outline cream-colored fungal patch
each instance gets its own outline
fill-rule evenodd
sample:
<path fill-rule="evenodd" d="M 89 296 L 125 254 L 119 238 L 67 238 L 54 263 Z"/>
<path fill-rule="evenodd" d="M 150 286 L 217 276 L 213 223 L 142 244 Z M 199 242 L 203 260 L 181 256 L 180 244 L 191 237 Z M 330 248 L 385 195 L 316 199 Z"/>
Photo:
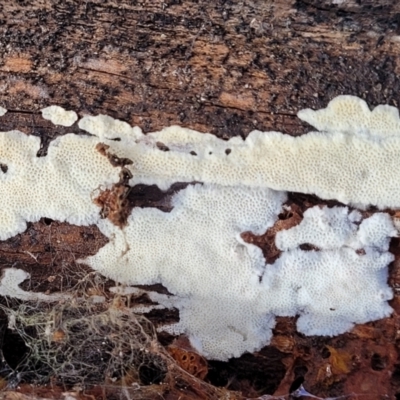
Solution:
<path fill-rule="evenodd" d="M 287 249 L 273 265 L 266 265 L 260 249 L 242 241 L 240 233 L 247 231 L 261 234 L 276 220 L 285 199 L 284 193 L 258 188 L 198 185 L 181 190 L 173 199 L 173 210 L 168 214 L 155 209 L 134 209 L 126 227 L 122 231 L 106 221 L 100 221 L 99 228 L 111 241 L 96 254 L 83 261 L 106 276 L 127 285 L 161 283 L 175 296 L 169 296 L 153 293 L 151 299 L 166 308 L 177 307 L 180 312 L 180 322 L 161 328 L 173 334 L 185 333 L 200 352 L 209 358 L 225 360 L 259 348 L 270 340 L 276 317 L 300 315 L 298 326 L 300 331 L 307 334 L 334 335 L 350 329 L 354 324 L 389 316 L 391 309 L 387 302 L 393 295 L 387 284 L 387 266 L 394 258 L 387 250 L 389 238 L 397 234 L 389 217 L 381 213 L 360 222 L 361 216 L 358 212 L 349 213 L 348 208 L 310 209 L 301 224 L 281 234 L 277 241 L 281 248 Z M 115 288 L 115 293 L 136 295 L 143 293 L 135 288 Z M 300 246 L 305 243 L 321 245 L 322 251 L 302 251 Z M 137 308 L 137 312 L 149 312 L 154 306 Z"/>
<path fill-rule="evenodd" d="M 102 139 L 107 139 L 119 141 L 122 140 L 130 145 L 134 145 L 136 140 L 143 136 L 142 131 L 137 127 L 132 127 L 127 123 L 123 121 L 115 119 L 109 116 L 103 114 L 95 116 L 84 116 L 78 123 L 79 128 L 88 132 Z"/>
<path fill-rule="evenodd" d="M 314 207 L 305 213 L 303 221 L 297 226 L 277 234 L 276 243 L 279 247 L 286 250 L 271 268 L 266 269 L 270 279 L 265 279 L 267 289 L 282 299 L 287 295 L 289 300 L 296 301 L 297 312 L 300 316 L 297 322 L 298 331 L 310 335 L 335 335 L 351 329 L 355 323 L 361 323 L 389 316 L 392 310 L 387 301 L 394 297 L 391 288 L 387 285 L 388 273 L 387 267 L 394 258 L 388 251 L 390 238 L 398 235 L 389 216 L 380 212 L 360 222 L 360 215 L 349 213 L 347 208 L 336 207 L 332 209 Z M 309 244 L 320 247 L 320 251 L 300 251 L 301 244 Z M 293 289 L 296 293 L 288 293 Z M 277 314 L 283 312 L 276 309 Z"/>
<path fill-rule="evenodd" d="M 365 207 L 372 205 L 382 208 L 400 208 L 400 176 L 394 172 L 400 169 L 400 137 L 390 137 L 378 141 L 373 137 L 335 133 L 311 132 L 298 138 L 276 132 L 252 131 L 245 141 L 238 137 L 225 141 L 212 136 L 176 126 L 172 126 L 161 131 L 142 136 L 135 140 L 121 136 L 121 140 L 112 142 L 110 151 L 121 157 L 132 159 L 133 163 L 128 166 L 133 176 L 130 183 L 133 185 L 138 183 L 155 184 L 164 189 L 174 182 L 187 182 L 196 181 L 231 186 L 242 185 L 250 187 L 268 187 L 273 189 L 315 194 L 324 199 L 335 199 L 344 203 Z M 157 143 L 162 143 L 169 151 L 158 150 Z"/>
<path fill-rule="evenodd" d="M 24 96 L 28 95 L 35 99 L 49 98 L 48 89 L 46 85 L 35 85 L 30 83 L 25 79 L 18 78 L 14 75 L 10 73 L 10 77 L 5 78 L 6 85 L 6 89 L 9 96 L 21 96 L 21 91 Z"/>
<path fill-rule="evenodd" d="M 0 117 L 6 114 L 7 113 L 7 109 L 4 108 L 0 106 Z"/>
<path fill-rule="evenodd" d="M 394 136 L 400 137 L 400 123 L 399 112 L 397 108 L 389 105 L 380 105 L 376 107 L 371 111 L 365 101 L 355 96 L 343 95 L 335 98 L 329 102 L 327 108 L 316 111 L 309 109 L 302 110 L 298 112 L 298 117 L 311 125 L 320 131 L 333 132 L 342 132 L 350 134 L 364 134 L 379 138 Z"/>
<path fill-rule="evenodd" d="M 355 250 L 366 249 L 376 249 L 382 252 L 387 251 L 389 247 L 390 238 L 399 236 L 393 222 L 389 215 L 385 213 L 377 213 L 366 219 L 360 223 L 361 215 L 358 211 L 349 212 L 348 207 L 338 207 L 328 208 L 327 206 L 321 207 L 316 206 L 309 209 L 304 213 L 304 217 L 300 224 L 288 230 L 283 230 L 277 233 L 276 238 L 276 244 L 279 249 L 283 251 L 287 251 L 297 248 L 303 244 L 310 244 L 320 249 L 327 250 L 343 247 L 348 247 Z"/>
<path fill-rule="evenodd" d="M 104 116 L 82 118 L 79 124 L 81 128 L 100 137 L 118 137 L 119 141 L 113 141 L 110 151 L 121 157 L 131 159 L 133 163 L 128 167 L 132 173 L 131 184 L 141 183 L 155 184 L 164 189 L 176 181 L 186 182 L 195 181 L 231 186 L 244 185 L 251 187 L 268 187 L 273 189 L 315 194 L 326 199 L 335 199 L 344 203 L 365 207 L 373 205 L 383 208 L 400 208 L 400 180 L 394 172 L 400 168 L 400 153 L 399 118 L 397 109 L 390 106 L 378 106 L 371 112 L 364 101 L 352 96 L 340 96 L 330 102 L 327 109 L 318 111 L 304 110 L 299 112 L 300 117 L 327 132 L 311 132 L 300 137 L 293 137 L 276 132 L 252 131 L 244 141 L 239 136 L 225 141 L 214 136 L 175 126 L 145 135 L 126 124 Z"/>
<path fill-rule="evenodd" d="M 25 301 L 42 301 L 51 302 L 69 299 L 71 298 L 71 295 L 61 293 L 57 293 L 49 295 L 43 293 L 37 292 L 29 292 L 25 291 L 18 286 L 31 276 L 26 272 L 20 269 L 12 268 L 7 268 L 2 270 L 2 275 L 0 279 L 0 295 L 3 296 L 14 298 Z"/>
<path fill-rule="evenodd" d="M 31 71 L 32 65 L 32 61 L 28 55 L 26 57 L 20 56 L 9 56 L 4 59 L 3 57 L 3 61 L 4 63 L 0 68 L 1 71 L 14 72 L 19 74 L 23 73 L 27 73 Z"/>
<path fill-rule="evenodd" d="M 59 125 L 67 127 L 72 126 L 76 122 L 78 118 L 77 114 L 73 111 L 67 111 L 63 108 L 59 106 L 54 105 L 41 109 L 43 118 L 51 121 L 55 125 Z"/>
<path fill-rule="evenodd" d="M 146 284 L 161 283 L 176 295 L 173 305 L 180 309 L 180 324 L 169 329 L 186 332 L 192 337 L 198 337 L 202 344 L 204 354 L 212 358 L 226 359 L 260 347 L 270 339 L 273 319 L 258 303 L 261 290 L 260 281 L 265 269 L 265 261 L 260 248 L 242 241 L 239 233 L 250 230 L 259 235 L 274 223 L 286 197 L 284 193 L 263 189 L 220 187 L 196 185 L 187 188 L 177 194 L 173 200 L 174 209 L 168 214 L 156 209 L 134 209 L 125 228 L 121 230 L 104 220 L 99 223 L 100 229 L 111 241 L 96 254 L 84 261 L 101 273 L 124 284 Z M 164 300 L 171 305 L 171 297 Z"/>
<path fill-rule="evenodd" d="M 390 316 L 392 310 L 387 301 L 393 298 L 392 289 L 387 285 L 388 273 L 387 267 L 394 258 L 390 253 L 371 251 L 364 255 L 357 254 L 355 250 L 344 247 L 331 250 L 313 251 L 303 251 L 298 248 L 283 253 L 273 266 L 267 268 L 264 289 L 268 294 L 270 300 L 269 309 L 275 315 L 289 316 L 300 315 L 297 321 L 297 329 L 307 335 L 324 335 L 333 336 L 347 331 L 353 327 L 355 323 L 363 323 Z"/>
<path fill-rule="evenodd" d="M 277 233 L 276 238 L 276 245 L 280 250 L 285 251 L 298 247 L 302 244 L 311 244 L 321 249 L 327 250 L 341 247 L 349 243 L 354 240 L 358 225 L 357 223 L 361 220 L 361 215 L 358 211 L 354 211 L 349 214 L 349 210 L 344 207 L 337 207 L 329 208 L 325 206 L 324 208 L 312 207 L 304 212 L 304 217 L 300 224 L 288 230 L 283 230 Z"/>
<path fill-rule="evenodd" d="M 42 217 L 83 225 L 96 224 L 110 240 L 96 255 L 83 260 L 96 270 L 125 285 L 161 283 L 175 296 L 157 296 L 160 306 L 179 308 L 181 322 L 163 328 L 172 333 L 188 333 L 193 345 L 209 358 L 224 359 L 261 348 L 271 337 L 276 315 L 289 316 L 299 315 L 298 328 L 303 333 L 332 335 L 349 329 L 354 324 L 387 316 L 391 310 L 387 303 L 393 294 L 387 284 L 387 266 L 394 257 L 387 251 L 390 238 L 395 234 L 389 215 L 378 213 L 363 221 L 359 212 L 349 212 L 347 208 L 313 209 L 305 213 L 303 222 L 287 232 L 278 234 L 276 243 L 284 252 L 273 265 L 266 265 L 260 248 L 242 241 L 241 233 L 248 231 L 261 234 L 275 222 L 286 197 L 286 190 L 316 194 L 321 197 L 363 206 L 400 207 L 400 138 L 396 133 L 396 114 L 391 107 L 383 106 L 370 112 L 364 103 L 347 97 L 337 100 L 320 127 L 328 132 L 313 132 L 296 138 L 276 132 L 252 131 L 245 140 L 236 137 L 225 142 L 213 136 L 177 127 L 171 127 L 145 135 L 139 129 L 104 115 L 82 118 L 78 125 L 93 136 L 64 135 L 51 142 L 46 157 L 36 157 L 40 144 L 39 139 L 16 131 L 0 133 L 0 240 L 24 231 L 27 221 L 36 221 Z M 156 184 L 165 189 L 174 182 L 202 182 L 183 190 L 173 197 L 173 210 L 168 214 L 156 209 L 134 209 L 122 229 L 99 217 L 99 208 L 92 200 L 100 191 L 119 181 L 120 168 L 112 166 L 105 152 L 131 160 L 126 166 L 132 172 L 131 185 L 138 183 Z M 356 126 L 358 111 L 368 120 L 359 130 Z M 304 251 L 299 247 L 307 241 L 321 251 Z M 341 103 L 352 104 L 348 115 Z M 316 118 L 314 112 L 306 111 L 306 118 Z"/>
<path fill-rule="evenodd" d="M 75 64 L 81 67 L 88 69 L 94 70 L 94 72 L 98 72 L 98 71 L 111 73 L 112 74 L 119 74 L 123 73 L 127 70 L 128 66 L 118 62 L 117 59 L 119 57 L 114 57 L 111 55 L 110 59 L 98 58 L 91 58 L 84 62 L 79 58 L 75 58 Z"/>
<path fill-rule="evenodd" d="M 40 147 L 40 138 L 26 135 L 18 131 L 0 132 L 0 204 L 0 240 L 4 240 L 25 230 L 27 221 L 35 222 L 44 217 L 79 225 L 88 225 L 96 223 L 99 219 L 99 208 L 93 203 L 92 199 L 99 187 L 108 187 L 119 181 L 119 169 L 112 167 L 108 160 L 95 149 L 99 139 L 92 137 L 82 137 L 72 134 L 56 138 L 49 146 L 47 155 L 43 157 L 37 157 L 37 153 Z"/>

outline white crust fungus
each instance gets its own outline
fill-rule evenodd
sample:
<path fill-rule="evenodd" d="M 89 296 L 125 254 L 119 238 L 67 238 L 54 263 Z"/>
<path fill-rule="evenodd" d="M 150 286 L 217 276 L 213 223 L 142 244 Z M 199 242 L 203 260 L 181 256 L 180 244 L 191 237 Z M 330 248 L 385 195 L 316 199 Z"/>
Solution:
<path fill-rule="evenodd" d="M 391 288 L 387 284 L 388 273 L 387 267 L 394 258 L 388 251 L 390 237 L 398 236 L 389 216 L 381 212 L 363 220 L 357 227 L 359 216 L 353 212 L 349 214 L 347 208 L 337 207 L 333 209 L 314 207 L 305 212 L 303 221 L 298 225 L 286 231 L 279 232 L 276 237 L 277 246 L 286 250 L 271 268 L 267 268 L 268 279 L 264 280 L 270 293 L 274 293 L 280 304 L 285 304 L 284 300 L 295 302 L 296 314 L 301 315 L 296 324 L 299 331 L 308 335 L 335 335 L 351 329 L 355 323 L 361 323 L 389 316 L 392 310 L 387 302 L 393 295 Z M 319 247 L 321 251 L 304 251 L 300 249 L 300 244 L 311 244 Z M 277 306 L 274 312 L 278 315 L 284 315 L 285 311 Z"/>
<path fill-rule="evenodd" d="M 142 131 L 137 127 L 132 127 L 127 123 L 123 121 L 115 119 L 109 116 L 101 114 L 96 116 L 84 116 L 78 123 L 79 128 L 88 132 L 96 136 L 101 139 L 120 140 L 124 138 L 127 142 L 131 143 L 143 136 Z"/>
<path fill-rule="evenodd" d="M 344 207 L 335 207 L 331 208 L 325 207 L 321 208 L 317 207 L 312 207 L 304 212 L 304 217 L 300 224 L 288 230 L 284 230 L 277 233 L 276 238 L 276 245 L 280 250 L 285 251 L 293 249 L 298 247 L 302 244 L 311 244 L 321 249 L 331 249 L 338 248 L 345 245 L 348 241 L 352 239 L 357 229 L 357 222 L 361 220 L 361 214 L 355 210 L 348 215 L 348 209 Z"/>
<path fill-rule="evenodd" d="M 399 112 L 397 108 L 389 105 L 380 105 L 376 107 L 371 111 L 365 101 L 355 96 L 345 95 L 341 95 L 330 101 L 327 108 L 316 111 L 309 109 L 302 110 L 297 113 L 299 118 L 313 126 L 318 130 L 332 133 L 339 132 L 350 134 L 362 134 L 377 138 L 383 138 L 391 136 L 395 136 L 400 137 L 400 123 Z"/>
<path fill-rule="evenodd" d="M 390 216 L 384 213 L 377 213 L 359 223 L 361 219 L 361 214 L 355 210 L 349 213 L 348 207 L 337 207 L 329 208 L 325 206 L 323 207 L 312 207 L 304 212 L 304 217 L 300 224 L 288 230 L 284 230 L 277 233 L 276 238 L 276 244 L 279 249 L 285 251 L 294 249 L 298 247 L 302 244 L 310 244 L 324 250 L 330 250 L 344 246 L 352 248 L 355 250 L 365 249 L 374 249 L 383 252 L 389 249 L 390 238 L 397 236 L 397 231 Z"/>
<path fill-rule="evenodd" d="M 4 108 L 0 106 L 0 117 L 6 114 L 7 113 L 7 109 Z"/>
<path fill-rule="evenodd" d="M 110 151 L 120 157 L 131 159 L 133 163 L 128 166 L 133 176 L 130 183 L 133 185 L 138 183 L 155 184 L 164 190 L 177 181 L 186 182 L 197 181 L 228 186 L 245 185 L 251 187 L 268 187 L 273 189 L 315 194 L 324 199 L 336 199 L 344 203 L 364 207 L 374 205 L 381 209 L 400 207 L 400 176 L 394 172 L 400 168 L 400 136 L 392 136 L 385 138 L 359 134 L 349 135 L 340 131 L 324 132 L 311 132 L 298 138 L 276 132 L 252 131 L 245 140 L 237 136 L 225 142 L 209 134 L 205 134 L 176 126 L 172 126 L 157 132 L 145 135 L 135 134 L 134 138 L 120 135 L 120 141 L 113 141 Z M 161 142 L 169 151 L 160 150 L 157 146 Z M 380 113 L 389 119 L 392 113 Z"/>
<path fill-rule="evenodd" d="M 0 295 L 19 299 L 25 301 L 42 301 L 51 302 L 63 300 L 72 298 L 68 294 L 57 293 L 49 295 L 43 293 L 37 292 L 28 292 L 23 290 L 18 286 L 25 280 L 30 278 L 30 274 L 21 269 L 11 268 L 6 268 L 2 270 L 2 275 L 0 279 Z"/>
<path fill-rule="evenodd" d="M 387 252 L 382 253 L 373 251 L 361 256 L 353 249 L 344 247 L 339 249 L 315 251 L 305 251 L 296 249 L 283 253 L 271 268 L 267 268 L 268 275 L 264 281 L 265 285 L 264 289 L 268 291 L 270 300 L 269 307 L 272 313 L 276 315 L 288 316 L 301 315 L 297 321 L 297 327 L 299 331 L 307 335 L 324 335 L 333 336 L 349 330 L 357 323 L 363 323 L 389 316 L 392 310 L 387 301 L 391 299 L 393 295 L 391 288 L 387 284 L 388 273 L 387 266 L 393 260 L 393 256 Z"/>
<path fill-rule="evenodd" d="M 237 137 L 224 141 L 213 136 L 174 126 L 146 135 L 138 128 L 104 115 L 83 117 L 78 125 L 93 136 L 66 135 L 53 140 L 45 157 L 36 157 L 40 146 L 39 138 L 14 131 L 0 133 L 0 241 L 25 230 L 27 221 L 36 221 L 43 217 L 82 225 L 97 224 L 110 241 L 97 254 L 82 261 L 107 276 L 125 285 L 162 283 L 174 296 L 153 295 L 153 300 L 165 307 L 177 307 L 181 313 L 179 323 L 162 328 L 174 333 L 186 332 L 195 347 L 208 357 L 222 360 L 261 348 L 270 340 L 277 315 L 288 316 L 300 315 L 297 329 L 306 334 L 333 335 L 350 329 L 353 325 L 387 316 L 392 311 L 387 302 L 393 294 L 387 283 L 387 267 L 394 257 L 388 252 L 389 241 L 396 233 L 388 214 L 377 213 L 363 220 L 361 214 L 345 207 L 323 208 L 315 207 L 305 212 L 303 221 L 299 225 L 277 235 L 276 244 L 283 252 L 274 264 L 266 265 L 261 249 L 242 240 L 241 233 L 248 231 L 262 235 L 277 219 L 288 190 L 316 194 L 321 197 L 363 206 L 400 207 L 400 144 L 398 111 L 389 106 L 378 106 L 371 112 L 364 101 L 350 96 L 340 96 L 321 111 L 303 110 L 299 116 L 324 132 L 312 132 L 296 138 L 276 132 L 252 131 L 245 140 Z M 164 189 L 174 182 L 202 182 L 181 191 L 173 197 L 173 209 L 170 213 L 148 208 L 134 208 L 123 229 L 100 217 L 98 206 L 92 201 L 99 189 L 108 189 L 119 180 L 120 168 L 112 166 L 104 153 L 131 160 L 133 164 L 125 165 L 132 172 L 131 185 L 138 183 L 156 184 Z M 25 273 L 9 269 L 4 271 L 0 286 L 0 295 L 26 296 L 18 286 Z M 43 116 L 56 124 L 70 126 L 77 118 L 55 105 L 42 110 Z M 299 247 L 307 242 L 319 250 L 305 251 Z"/>
<path fill-rule="evenodd" d="M 55 125 L 59 125 L 67 127 L 72 126 L 76 122 L 78 118 L 77 114 L 73 111 L 67 111 L 63 108 L 59 106 L 54 105 L 41 109 L 43 119 L 49 120 Z"/>
<path fill-rule="evenodd" d="M 175 296 L 174 304 L 180 311 L 180 323 L 167 329 L 171 332 L 186 332 L 191 337 L 198 337 L 202 344 L 203 353 L 211 358 L 226 359 L 261 347 L 272 336 L 273 319 L 259 303 L 262 292 L 259 281 L 265 270 L 265 261 L 260 248 L 244 242 L 239 233 L 250 230 L 260 234 L 273 225 L 286 197 L 284 193 L 266 189 L 251 189 L 243 187 L 222 187 L 194 185 L 180 191 L 173 199 L 174 208 L 169 214 L 156 209 L 134 209 L 125 228 L 121 230 L 104 220 L 98 226 L 111 241 L 95 255 L 86 259 L 86 263 L 108 277 L 125 284 L 148 284 L 161 283 Z"/>
<path fill-rule="evenodd" d="M 297 329 L 308 335 L 334 335 L 350 329 L 353 325 L 388 316 L 392 310 L 386 301 L 392 298 L 392 292 L 387 283 L 387 266 L 394 258 L 387 250 L 389 239 L 397 233 L 387 214 L 379 213 L 360 222 L 362 216 L 356 211 L 350 212 L 346 207 L 322 208 L 314 207 L 306 212 L 303 221 L 297 226 L 277 235 L 277 245 L 285 251 L 273 265 L 266 265 L 260 249 L 242 241 L 240 232 L 249 231 L 260 234 L 273 224 L 282 208 L 284 193 L 265 189 L 196 185 L 182 190 L 173 199 L 174 209 L 168 214 L 155 209 L 134 209 L 125 228 L 121 230 L 104 220 L 98 226 L 111 241 L 95 255 L 83 261 L 108 277 L 128 285 L 162 283 L 174 296 L 165 296 L 153 293 L 152 299 L 167 308 L 175 307 L 180 310 L 180 323 L 161 328 L 173 334 L 186 333 L 195 347 L 209 358 L 225 360 L 259 348 L 270 340 L 276 316 L 300 316 Z M 302 251 L 299 246 L 306 243 L 321 247 L 321 251 Z M 132 287 L 113 291 L 138 295 L 142 292 Z M 150 312 L 153 306 L 135 310 Z M 357 254 L 360 249 L 365 250 L 365 254 Z"/>
<path fill-rule="evenodd" d="M 27 221 L 35 222 L 44 217 L 79 225 L 88 225 L 96 223 L 100 217 L 98 208 L 92 201 L 95 191 L 101 186 L 108 187 L 119 180 L 118 169 L 112 167 L 108 160 L 95 149 L 99 139 L 91 137 L 81 137 L 73 134 L 69 134 L 56 138 L 49 146 L 47 155 L 43 157 L 38 157 L 37 153 L 40 147 L 40 138 L 26 135 L 18 131 L 0 132 L 0 163 L 3 167 L 0 171 L 0 183 L 1 187 L 0 196 L 1 205 L 0 212 L 0 240 L 4 240 L 25 230 Z"/>

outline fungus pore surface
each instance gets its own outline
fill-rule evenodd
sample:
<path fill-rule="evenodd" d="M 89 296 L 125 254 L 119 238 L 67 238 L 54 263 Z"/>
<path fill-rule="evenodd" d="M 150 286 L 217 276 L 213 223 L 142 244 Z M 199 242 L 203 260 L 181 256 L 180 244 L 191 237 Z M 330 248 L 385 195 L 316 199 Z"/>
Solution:
<path fill-rule="evenodd" d="M 40 138 L 26 135 L 18 131 L 0 132 L 0 163 L 2 167 L 0 171 L 0 199 L 2 206 L 0 210 L 0 240 L 4 240 L 25 230 L 27 221 L 34 222 L 44 217 L 79 225 L 88 225 L 96 223 L 100 219 L 98 207 L 93 203 L 92 198 L 96 190 L 100 187 L 108 187 L 119 180 L 119 171 L 111 165 L 107 159 L 96 150 L 98 139 L 94 137 L 85 137 L 72 134 L 68 134 L 57 138 L 51 142 L 46 156 L 39 158 L 37 154 L 40 148 Z"/>
<path fill-rule="evenodd" d="M 364 220 L 360 212 L 343 207 L 308 209 L 299 225 L 276 235 L 276 245 L 283 252 L 273 264 L 266 264 L 261 249 L 243 241 L 241 233 L 249 231 L 260 236 L 275 223 L 286 199 L 286 190 L 308 193 L 362 207 L 400 207 L 400 144 L 398 111 L 388 106 L 379 106 L 371 112 L 364 101 L 350 96 L 340 96 L 321 111 L 303 110 L 298 116 L 321 130 L 295 138 L 281 133 L 252 131 L 245 140 L 237 137 L 224 141 L 212 135 L 174 126 L 146 135 L 138 128 L 104 115 L 83 117 L 78 125 L 92 136 L 67 134 L 52 141 L 45 157 L 37 157 L 41 140 L 18 131 L 0 132 L 0 241 L 25 230 L 27 221 L 36 221 L 42 217 L 83 225 L 96 224 L 110 240 L 98 253 L 81 261 L 124 285 L 162 283 L 172 295 L 155 297 L 160 306 L 179 308 L 180 320 L 177 324 L 160 327 L 172 333 L 186 333 L 195 347 L 209 358 L 224 360 L 261 347 L 270 341 L 276 316 L 299 316 L 297 329 L 306 334 L 334 335 L 350 329 L 353 325 L 387 316 L 392 311 L 387 302 L 393 294 L 387 283 L 387 267 L 394 257 L 388 252 L 389 240 L 397 234 L 388 213 L 376 213 Z M 166 213 L 156 209 L 134 208 L 122 228 L 100 217 L 100 209 L 93 200 L 104 190 L 110 190 L 119 181 L 122 168 L 131 174 L 129 184 L 155 184 L 164 190 L 176 182 L 201 182 L 188 186 L 172 197 L 172 212 Z M 75 122 L 77 115 L 53 106 L 42 110 L 43 117 L 67 127 Z M 11 292 L 18 293 L 15 277 L 22 280 L 22 275 L 6 270 L 1 284 L 13 278 Z M 302 251 L 302 244 L 311 244 L 316 250 Z"/>
<path fill-rule="evenodd" d="M 109 151 L 121 158 L 131 159 L 133 163 L 127 167 L 132 173 L 131 186 L 138 183 L 155 184 L 165 190 L 174 182 L 203 182 L 228 186 L 245 185 L 251 187 L 268 187 L 273 189 L 313 194 L 325 199 L 335 199 L 344 203 L 364 208 L 373 205 L 381 209 L 400 207 L 400 179 L 393 172 L 400 168 L 400 124 L 397 110 L 390 106 L 379 106 L 371 112 L 364 101 L 353 96 L 339 96 L 330 103 L 327 109 L 318 111 L 306 110 L 298 112 L 301 118 L 322 129 L 322 132 L 310 132 L 299 137 L 293 137 L 277 132 L 252 131 L 245 140 L 237 136 L 225 141 L 214 136 L 175 126 L 168 127 L 160 131 L 143 135 L 138 128 L 129 128 L 134 134 L 127 135 L 128 128 L 120 130 Z M 94 135 L 104 135 L 104 116 L 84 117 L 79 121 L 79 127 Z"/>
<path fill-rule="evenodd" d="M 61 293 L 47 294 L 39 292 L 32 292 L 26 291 L 20 288 L 19 285 L 26 280 L 30 278 L 30 274 L 21 269 L 13 268 L 4 268 L 2 271 L 2 275 L 0 279 L 0 295 L 25 301 L 53 302 L 57 301 L 70 299 L 72 296 L 68 294 Z"/>
<path fill-rule="evenodd" d="M 116 281 L 128 284 L 163 284 L 174 296 L 157 295 L 156 301 L 168 308 L 174 307 L 180 310 L 180 323 L 161 328 L 173 334 L 186 333 L 197 350 L 209 358 L 224 360 L 258 349 L 271 339 L 276 316 L 300 316 L 297 323 L 299 331 L 309 335 L 335 335 L 350 329 L 353 325 L 389 316 L 391 309 L 386 300 L 392 299 L 392 291 L 387 284 L 387 266 L 394 258 L 388 251 L 389 238 L 397 234 L 388 214 L 379 213 L 360 222 L 361 216 L 342 207 L 332 209 L 315 207 L 307 212 L 301 224 L 277 236 L 277 246 L 286 250 L 274 264 L 267 265 L 260 249 L 254 245 L 243 242 L 239 232 L 250 231 L 260 234 L 274 224 L 286 195 L 269 189 L 196 185 L 182 190 L 173 199 L 173 210 L 168 214 L 156 209 L 134 209 L 125 228 L 121 230 L 105 219 L 98 226 L 111 241 L 96 254 L 84 261 L 93 268 Z M 321 251 L 302 251 L 299 246 L 306 243 L 321 247 Z M 191 238 L 185 239 L 189 231 Z"/>
<path fill-rule="evenodd" d="M 67 111 L 63 108 L 59 106 L 54 105 L 41 109 L 43 118 L 51 121 L 55 125 L 59 125 L 68 127 L 72 125 L 76 122 L 78 118 L 77 114 L 73 111 Z"/>

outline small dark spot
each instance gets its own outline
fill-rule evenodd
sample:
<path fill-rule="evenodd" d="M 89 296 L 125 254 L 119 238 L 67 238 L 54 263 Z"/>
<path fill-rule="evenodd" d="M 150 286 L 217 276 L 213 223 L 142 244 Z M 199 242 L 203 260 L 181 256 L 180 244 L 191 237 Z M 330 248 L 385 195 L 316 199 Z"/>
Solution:
<path fill-rule="evenodd" d="M 45 225 L 50 226 L 52 224 L 53 220 L 49 218 L 43 218 L 43 220 L 42 220 Z"/>
<path fill-rule="evenodd" d="M 325 346 L 322 350 L 321 355 L 323 359 L 326 359 L 330 357 L 331 355 L 331 354 L 328 348 L 326 347 Z"/>
<path fill-rule="evenodd" d="M 94 234 L 85 232 L 81 232 L 81 236 L 84 240 L 88 241 L 91 240 L 95 240 L 95 236 Z"/>
<path fill-rule="evenodd" d="M 376 353 L 375 352 L 371 358 L 371 368 L 376 371 L 381 371 L 385 369 L 386 367 L 386 359 L 378 354 Z"/>
<path fill-rule="evenodd" d="M 212 155 L 212 152 L 209 152 L 209 155 Z"/>
<path fill-rule="evenodd" d="M 392 375 L 392 379 L 397 385 L 400 381 L 400 364 L 396 364 L 394 367 L 394 369 Z"/>
<path fill-rule="evenodd" d="M 165 151 L 165 152 L 169 151 L 169 148 L 161 142 L 156 142 L 156 144 L 157 148 L 161 150 L 161 151 Z"/>
<path fill-rule="evenodd" d="M 300 376 L 294 380 L 291 385 L 289 390 L 290 392 L 291 393 L 300 388 L 304 381 L 304 377 L 302 376 Z"/>
<path fill-rule="evenodd" d="M 316 251 L 319 249 L 314 246 L 308 243 L 304 243 L 299 246 L 300 249 L 304 251 Z"/>
<path fill-rule="evenodd" d="M 225 152 L 226 155 L 229 155 L 231 153 L 231 149 L 226 149 Z"/>
<path fill-rule="evenodd" d="M 190 154 L 194 156 L 197 156 L 197 153 L 195 151 L 191 151 Z"/>
<path fill-rule="evenodd" d="M 283 212 L 285 213 L 281 213 L 278 215 L 278 219 L 281 220 L 291 219 L 289 218 L 293 217 L 293 213 L 289 212 Z"/>
<path fill-rule="evenodd" d="M 166 375 L 167 369 L 163 361 L 156 359 L 154 360 L 150 360 L 143 364 L 139 368 L 139 377 L 142 384 L 145 385 L 159 384 L 163 381 Z"/>
<path fill-rule="evenodd" d="M 378 39 L 376 45 L 376 47 L 379 47 L 383 44 L 385 36 L 383 35 L 381 35 Z"/>
<path fill-rule="evenodd" d="M 38 151 L 36 155 L 37 158 L 38 156 L 38 158 L 47 156 L 47 146 L 45 147 L 41 147 Z"/>
<path fill-rule="evenodd" d="M 2 352 L 4 359 L 8 366 L 13 369 L 17 368 L 20 363 L 29 355 L 29 350 L 26 345 L 22 337 L 17 334 L 9 329 L 6 329 L 4 335 L 2 339 Z"/>
<path fill-rule="evenodd" d="M 8 170 L 8 166 L 5 164 L 1 164 L 0 162 L 0 168 L 3 173 L 6 173 Z"/>

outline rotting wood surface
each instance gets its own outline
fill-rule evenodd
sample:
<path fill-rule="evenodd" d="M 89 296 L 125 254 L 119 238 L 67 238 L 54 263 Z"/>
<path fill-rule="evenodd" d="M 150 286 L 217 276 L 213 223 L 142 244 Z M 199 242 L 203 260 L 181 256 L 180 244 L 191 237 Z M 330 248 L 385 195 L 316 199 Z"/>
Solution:
<path fill-rule="evenodd" d="M 334 97 L 341 94 L 352 94 L 366 99 L 370 106 L 387 103 L 400 106 L 400 4 L 394 0 L 256 0 L 234 1 L 146 0 L 140 1 L 74 0 L 10 0 L 0 3 L 0 105 L 10 110 L 0 121 L 2 131 L 16 129 L 41 137 L 43 156 L 49 142 L 57 136 L 70 132 L 81 133 L 76 125 L 70 128 L 55 127 L 40 116 L 39 109 L 54 104 L 76 111 L 79 115 L 103 113 L 139 126 L 146 132 L 177 124 L 226 138 L 237 135 L 246 136 L 252 129 L 281 131 L 293 135 L 305 133 L 310 128 L 296 118 L 296 112 L 304 107 L 322 108 Z M 304 385 L 311 393 L 322 396 L 336 396 L 354 392 L 362 399 L 400 398 L 400 364 L 397 346 L 399 328 L 400 298 L 396 296 L 392 302 L 395 312 L 391 318 L 356 327 L 352 332 L 335 338 L 305 337 L 296 333 L 293 319 L 279 318 L 272 344 L 253 355 L 248 354 L 228 363 L 211 362 L 207 382 L 241 392 L 244 396 L 255 397 L 267 393 L 284 395 L 304 381 Z M 28 284 L 33 290 L 52 291 L 80 283 L 73 273 L 65 274 L 75 259 L 95 253 L 106 241 L 95 227 L 79 228 L 47 220 L 29 225 L 27 232 L 0 243 L 0 261 L 2 267 L 14 265 L 29 271 L 34 279 Z M 155 188 L 136 187 L 130 200 L 133 205 L 159 206 L 160 195 Z M 277 257 L 276 249 L 271 249 L 273 234 L 269 232 L 261 238 L 245 237 L 262 246 L 267 259 Z M 397 257 L 391 271 L 390 284 L 396 289 L 400 283 L 399 263 L 400 253 L 398 240 L 393 240 L 391 248 Z M 308 206 L 320 202 L 314 197 L 293 195 L 291 200 L 300 215 Z M 150 317 L 153 322 L 177 319 L 177 315 L 164 315 L 156 310 Z M 197 398 L 199 391 L 186 392 L 185 398 Z M 283 218 L 298 220 L 297 215 L 288 215 Z M 173 390 L 167 398 L 179 398 Z"/>

